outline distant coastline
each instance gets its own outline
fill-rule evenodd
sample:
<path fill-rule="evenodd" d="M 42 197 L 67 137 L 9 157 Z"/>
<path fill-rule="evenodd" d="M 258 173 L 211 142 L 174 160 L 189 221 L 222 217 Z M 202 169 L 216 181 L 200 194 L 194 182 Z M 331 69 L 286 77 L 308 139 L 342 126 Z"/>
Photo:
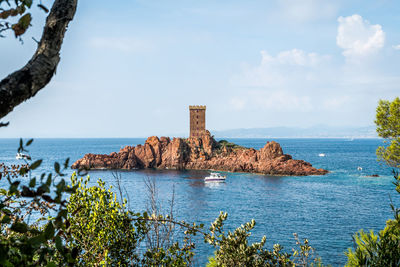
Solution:
<path fill-rule="evenodd" d="M 323 128 L 319 127 L 301 128 L 282 127 L 260 128 L 245 128 L 222 130 L 212 130 L 213 137 L 217 139 L 253 138 L 256 139 L 267 139 L 271 140 L 276 139 L 383 139 L 376 135 L 376 130 L 375 126 L 368 126 L 366 127 L 359 127 L 341 128 L 329 127 Z M 133 139 L 145 139 L 153 134 L 151 133 L 147 135 L 138 134 L 135 136 L 72 136 L 64 137 L 66 136 L 20 136 L 25 139 L 29 138 L 42 139 Z M 185 138 L 188 138 L 188 132 L 176 132 L 174 133 L 160 133 L 164 136 L 173 136 Z M 0 136 L 0 139 L 20 139 L 13 136 Z"/>
<path fill-rule="evenodd" d="M 280 127 L 258 128 L 244 128 L 224 130 L 216 130 L 212 131 L 215 138 L 332 138 L 351 139 L 378 138 L 375 126 L 355 127 L 336 127 L 319 125 L 321 126 L 305 127 L 306 128 L 295 127 Z"/>

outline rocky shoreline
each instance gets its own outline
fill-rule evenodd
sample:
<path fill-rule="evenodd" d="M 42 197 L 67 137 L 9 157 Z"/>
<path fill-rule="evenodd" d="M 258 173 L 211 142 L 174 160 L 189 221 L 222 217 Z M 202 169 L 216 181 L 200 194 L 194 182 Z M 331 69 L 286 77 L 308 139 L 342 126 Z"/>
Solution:
<path fill-rule="evenodd" d="M 178 169 L 209 170 L 257 173 L 269 175 L 288 175 L 292 176 L 321 175 L 328 173 L 327 170 L 314 168 L 310 163 L 302 160 L 294 160 L 290 155 L 284 154 L 279 143 L 272 141 L 267 143 L 264 147 L 259 150 L 243 147 L 224 141 L 217 142 L 208 131 L 202 137 L 176 138 L 160 137 L 152 136 L 147 139 L 144 145 L 131 146 L 127 146 L 121 149 L 118 153 L 114 152 L 108 155 L 104 154 L 86 154 L 83 158 L 76 161 L 71 167 L 75 169 L 84 169 L 88 170 L 101 169 L 122 169 L 127 170 L 151 168 L 158 169 Z"/>

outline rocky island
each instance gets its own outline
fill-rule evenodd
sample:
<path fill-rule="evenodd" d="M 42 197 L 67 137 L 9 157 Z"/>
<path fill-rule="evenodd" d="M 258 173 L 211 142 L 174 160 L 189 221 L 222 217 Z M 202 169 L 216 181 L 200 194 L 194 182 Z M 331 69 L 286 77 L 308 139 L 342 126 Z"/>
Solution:
<path fill-rule="evenodd" d="M 192 136 L 188 138 L 173 138 L 163 137 L 159 138 L 155 136 L 149 137 L 146 141 L 144 145 L 131 146 L 127 146 L 121 149 L 118 153 L 114 152 L 108 155 L 102 154 L 86 154 L 83 158 L 76 161 L 71 168 L 80 169 L 122 169 L 126 170 L 150 168 L 159 169 L 176 169 L 213 170 L 224 171 L 257 173 L 269 175 L 289 175 L 294 176 L 317 175 L 323 175 L 327 173 L 327 170 L 314 168 L 310 163 L 302 160 L 294 160 L 290 155 L 284 154 L 279 143 L 273 141 L 267 142 L 265 146 L 259 150 L 239 146 L 224 140 L 218 142 L 211 136 L 210 132 L 206 130 L 200 137 Z"/>

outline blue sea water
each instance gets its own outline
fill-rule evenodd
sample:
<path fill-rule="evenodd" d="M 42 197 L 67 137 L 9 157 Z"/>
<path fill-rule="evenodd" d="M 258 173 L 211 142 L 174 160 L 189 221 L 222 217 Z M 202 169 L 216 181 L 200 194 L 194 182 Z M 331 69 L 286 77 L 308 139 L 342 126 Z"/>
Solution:
<path fill-rule="evenodd" d="M 222 184 L 205 184 L 202 179 L 208 175 L 208 171 L 167 171 L 141 170 L 120 172 L 123 186 L 129 194 L 130 208 L 136 211 L 142 211 L 147 207 L 145 177 L 155 178 L 160 200 L 166 209 L 175 190 L 175 213 L 178 218 L 191 222 L 203 223 L 207 226 L 217 217 L 220 211 L 228 211 L 227 229 L 233 229 L 254 218 L 257 224 L 252 233 L 251 241 L 259 241 L 263 235 L 267 235 L 267 245 L 270 249 L 274 243 L 282 244 L 288 251 L 296 245 L 292 233 L 298 233 L 300 238 L 307 238 L 325 263 L 335 266 L 345 265 L 346 259 L 344 253 L 348 248 L 353 246 L 352 235 L 360 229 L 377 231 L 383 228 L 386 220 L 393 216 L 390 207 L 390 196 L 398 207 L 400 200 L 394 189 L 391 169 L 377 162 L 375 152 L 376 148 L 383 143 L 381 139 L 273 139 L 280 143 L 285 153 L 290 154 L 296 159 L 302 159 L 312 163 L 314 167 L 330 170 L 329 174 L 322 176 L 292 177 L 277 177 L 244 173 L 227 173 L 227 182 Z M 29 154 L 35 159 L 44 159 L 40 171 L 51 171 L 55 160 L 61 162 L 69 156 L 72 163 L 87 153 L 111 153 L 126 145 L 133 145 L 144 143 L 145 139 L 36 139 L 29 149 Z M 15 158 L 18 139 L 0 139 L 0 161 L 9 164 L 19 163 Z M 208 257 L 212 255 L 213 249 L 200 240 L 196 250 L 196 265 L 204 266 Z M 269 139 L 228 139 L 230 141 L 246 147 L 262 148 Z M 89 173 L 93 183 L 97 178 L 101 178 L 109 184 L 115 184 L 115 179 L 111 171 L 93 171 Z M 380 174 L 378 178 L 366 177 L 372 174 Z M 326 157 L 319 157 L 319 153 L 324 153 Z M 2 180 L 0 186 L 7 184 Z M 362 167 L 361 171 L 357 170 L 358 166 Z"/>

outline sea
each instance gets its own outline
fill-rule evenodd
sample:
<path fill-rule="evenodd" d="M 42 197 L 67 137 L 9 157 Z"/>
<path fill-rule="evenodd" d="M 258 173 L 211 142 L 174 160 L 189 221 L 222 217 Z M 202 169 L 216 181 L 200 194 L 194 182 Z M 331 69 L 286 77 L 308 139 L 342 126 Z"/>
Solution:
<path fill-rule="evenodd" d="M 354 247 L 353 236 L 359 229 L 379 231 L 384 228 L 386 219 L 394 218 L 389 203 L 400 206 L 400 199 L 393 183 L 392 169 L 377 161 L 375 151 L 384 141 L 379 139 L 232 139 L 227 140 L 242 146 L 259 149 L 272 140 L 279 142 L 285 154 L 290 154 L 295 159 L 300 159 L 310 162 L 314 167 L 326 169 L 330 171 L 326 176 L 273 176 L 245 173 L 220 172 L 227 176 L 226 183 L 210 184 L 204 182 L 204 177 L 208 176 L 209 171 L 144 170 L 119 171 L 121 185 L 129 201 L 129 208 L 137 212 L 144 211 L 148 206 L 146 180 L 153 180 L 157 186 L 158 200 L 162 210 L 168 211 L 173 197 L 174 201 L 173 209 L 175 217 L 190 222 L 203 223 L 206 231 L 222 210 L 229 215 L 225 225 L 226 231 L 232 230 L 253 219 L 257 222 L 250 238 L 251 242 L 259 241 L 265 234 L 267 238 L 266 247 L 271 249 L 274 244 L 280 243 L 288 253 L 297 246 L 293 234 L 297 233 L 300 239 L 307 238 L 325 264 L 342 267 L 346 262 L 345 251 Z M 67 157 L 73 162 L 89 153 L 109 154 L 127 145 L 144 144 L 145 138 L 127 138 L 125 139 L 37 139 L 28 147 L 29 155 L 34 159 L 43 159 L 43 164 L 36 172 L 53 171 L 54 161 L 63 162 Z M 11 164 L 22 163 L 15 158 L 20 139 L 0 139 L 0 162 Z M 198 236 L 195 259 L 195 266 L 205 266 L 208 258 L 213 255 L 213 248 L 206 244 Z M 116 187 L 115 171 L 89 171 L 92 185 L 100 177 L 107 185 Z M 1 188 L 7 184 L 4 178 L 0 183 Z M 66 170 L 70 175 L 74 170 Z M 380 177 L 369 177 L 376 174 Z"/>

